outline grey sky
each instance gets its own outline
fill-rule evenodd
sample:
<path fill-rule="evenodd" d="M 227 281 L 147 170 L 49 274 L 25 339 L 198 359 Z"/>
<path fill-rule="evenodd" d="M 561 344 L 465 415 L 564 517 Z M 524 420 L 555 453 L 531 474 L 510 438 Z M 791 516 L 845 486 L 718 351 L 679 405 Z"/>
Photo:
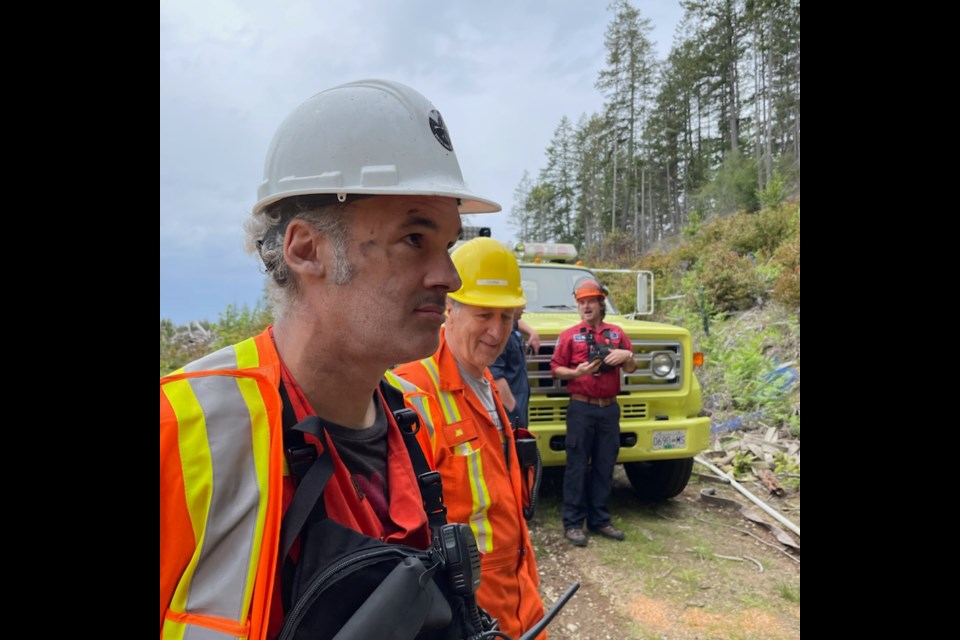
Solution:
<path fill-rule="evenodd" d="M 471 216 L 470 224 L 490 226 L 498 240 L 514 238 L 507 222 L 515 189 L 527 169 L 534 178 L 544 163 L 544 153 L 561 118 L 565 115 L 575 124 L 581 115 L 601 111 L 602 97 L 593 85 L 606 60 L 602 37 L 612 17 L 604 0 L 554 0 L 534 4 L 516 0 L 453 2 L 366 0 L 333 3 L 320 0 L 160 0 L 160 317 L 179 322 L 216 318 L 230 304 L 251 306 L 261 298 L 263 279 L 256 260 L 242 251 L 241 223 L 253 205 L 268 144 L 277 126 L 292 109 L 320 90 L 362 78 L 386 78 L 406 83 L 429 98 L 444 116 L 466 181 L 473 192 L 501 203 L 504 212 Z M 643 16 L 651 19 L 660 59 L 666 56 L 682 12 L 677 0 L 632 0 Z"/>

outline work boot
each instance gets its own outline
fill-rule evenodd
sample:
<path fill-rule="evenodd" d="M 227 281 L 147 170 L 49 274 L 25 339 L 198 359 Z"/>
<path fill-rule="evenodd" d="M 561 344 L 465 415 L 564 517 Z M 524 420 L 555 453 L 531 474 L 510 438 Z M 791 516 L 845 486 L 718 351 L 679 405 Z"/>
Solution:
<path fill-rule="evenodd" d="M 570 528 L 565 531 L 564 537 L 574 545 L 579 547 L 583 547 L 587 546 L 588 542 L 587 538 L 582 529 L 576 528 Z"/>
<path fill-rule="evenodd" d="M 590 527 L 590 531 L 611 539 L 621 541 L 625 540 L 625 533 L 615 528 L 611 523 L 604 526 L 596 528 Z"/>

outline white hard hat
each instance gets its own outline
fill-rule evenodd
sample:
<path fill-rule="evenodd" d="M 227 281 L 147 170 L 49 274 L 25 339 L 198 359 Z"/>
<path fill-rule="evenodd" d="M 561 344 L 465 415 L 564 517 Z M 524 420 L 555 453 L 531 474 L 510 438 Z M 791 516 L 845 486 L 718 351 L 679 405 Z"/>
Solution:
<path fill-rule="evenodd" d="M 466 186 L 447 130 L 439 111 L 421 94 L 400 83 L 382 80 L 363 80 L 338 86 L 316 94 L 293 111 L 280 126 L 269 147 L 254 213 L 260 213 L 267 205 L 290 196 L 314 194 L 336 194 L 342 202 L 348 194 L 445 196 L 459 199 L 460 213 L 500 212 L 500 204 L 474 195 Z"/>

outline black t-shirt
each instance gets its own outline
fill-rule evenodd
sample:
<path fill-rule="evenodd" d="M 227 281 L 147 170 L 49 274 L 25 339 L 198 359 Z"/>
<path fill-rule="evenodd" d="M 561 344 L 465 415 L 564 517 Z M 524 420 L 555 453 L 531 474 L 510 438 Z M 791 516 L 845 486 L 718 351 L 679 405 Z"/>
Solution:
<path fill-rule="evenodd" d="M 363 498 L 368 500 L 381 522 L 389 522 L 389 497 L 386 477 L 388 444 L 387 437 L 387 422 L 384 410 L 379 398 L 374 398 L 376 409 L 376 416 L 372 426 L 364 429 L 353 429 L 327 422 L 325 425 L 341 459 L 350 472 L 354 486 Z"/>

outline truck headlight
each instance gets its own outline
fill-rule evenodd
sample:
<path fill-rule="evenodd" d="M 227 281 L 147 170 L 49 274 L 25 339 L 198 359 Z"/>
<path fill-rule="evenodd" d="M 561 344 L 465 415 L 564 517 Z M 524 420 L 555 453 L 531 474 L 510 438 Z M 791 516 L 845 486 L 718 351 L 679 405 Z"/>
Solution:
<path fill-rule="evenodd" d="M 661 352 L 653 355 L 651 362 L 651 366 L 653 374 L 658 377 L 668 377 L 673 373 L 674 367 L 674 360 L 672 354 Z"/>

